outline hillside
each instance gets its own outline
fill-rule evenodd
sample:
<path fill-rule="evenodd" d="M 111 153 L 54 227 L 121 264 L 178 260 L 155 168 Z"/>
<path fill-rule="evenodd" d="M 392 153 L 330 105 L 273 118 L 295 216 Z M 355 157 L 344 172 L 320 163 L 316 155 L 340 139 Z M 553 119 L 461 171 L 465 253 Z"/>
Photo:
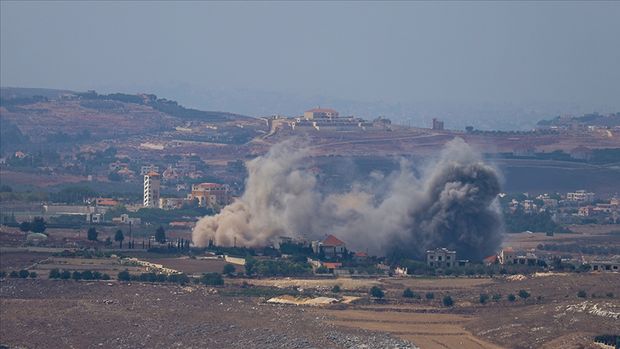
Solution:
<path fill-rule="evenodd" d="M 28 88 L 2 88 L 0 95 L 0 119 L 2 123 L 2 151 L 10 151 L 16 148 L 23 148 L 31 143 L 61 146 L 68 146 L 107 139 L 115 141 L 143 136 L 156 137 L 164 132 L 174 132 L 177 128 L 186 129 L 207 127 L 236 134 L 241 133 L 241 137 L 232 136 L 226 139 L 231 142 L 245 142 L 256 136 L 256 127 L 261 125 L 260 121 L 250 117 L 231 113 L 214 111 L 203 111 L 184 107 L 176 102 L 150 94 L 131 95 L 119 93 L 100 95 L 93 91 L 81 93 L 71 91 Z M 251 126 L 247 129 L 237 127 L 240 125 Z"/>

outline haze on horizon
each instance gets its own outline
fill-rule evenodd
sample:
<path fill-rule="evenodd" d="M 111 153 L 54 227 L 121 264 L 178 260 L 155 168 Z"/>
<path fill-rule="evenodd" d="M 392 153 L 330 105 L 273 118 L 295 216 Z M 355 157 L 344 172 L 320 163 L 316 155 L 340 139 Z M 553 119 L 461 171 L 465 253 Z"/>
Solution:
<path fill-rule="evenodd" d="M 64 89 L 159 93 L 191 106 L 236 109 L 231 111 L 251 114 L 287 112 L 293 107 L 280 100 L 294 99 L 286 96 L 323 96 L 323 99 L 300 99 L 295 105 L 312 101 L 353 101 L 388 104 L 395 110 L 402 105 L 511 105 L 517 108 L 534 106 L 543 103 L 580 106 L 580 110 L 608 112 L 620 110 L 620 44 L 620 2 L 467 2 L 463 3 L 385 2 L 174 2 L 25 2 L 1 1 L 1 61 L 1 86 L 59 88 Z M 235 103 L 218 101 L 213 91 L 240 94 Z M 284 97 L 270 101 L 269 94 L 280 94 Z M 261 102 L 268 104 L 265 110 L 256 110 Z"/>

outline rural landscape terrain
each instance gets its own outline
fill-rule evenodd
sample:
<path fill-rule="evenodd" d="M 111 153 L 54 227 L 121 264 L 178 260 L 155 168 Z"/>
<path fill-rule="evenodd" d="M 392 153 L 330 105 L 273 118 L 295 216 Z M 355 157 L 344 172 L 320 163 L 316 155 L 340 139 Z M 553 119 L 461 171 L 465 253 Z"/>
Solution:
<path fill-rule="evenodd" d="M 1 94 L 0 239 L 0 348 L 250 348 L 614 348 L 620 341 L 620 114 L 592 114 L 575 117 L 550 117 L 531 131 L 492 131 L 475 129 L 451 130 L 437 119 L 427 127 L 407 127 L 378 116 L 374 121 L 339 115 L 333 109 L 317 108 L 291 115 L 248 116 L 187 108 L 174 101 L 153 95 L 2 87 Z M 419 184 L 418 201 L 425 200 L 428 185 L 453 187 L 454 178 L 438 183 L 443 170 L 470 158 L 481 168 L 463 170 L 463 182 L 478 186 L 466 207 L 454 201 L 441 208 L 459 218 L 462 211 L 488 220 L 483 228 L 467 219 L 445 218 L 454 228 L 430 227 L 441 216 L 425 217 L 436 205 L 408 210 L 419 230 L 434 229 L 440 234 L 470 230 L 492 239 L 481 247 L 439 240 L 400 241 L 414 247 L 411 253 L 398 248 L 399 234 L 380 230 L 386 245 L 372 246 L 358 238 L 375 213 L 392 222 L 403 204 L 388 206 L 398 194 L 399 179 L 409 187 Z M 478 202 L 484 203 L 484 212 L 469 209 Z M 483 189 L 491 193 L 487 201 L 478 198 Z M 298 198 L 310 203 L 295 211 Z M 292 201 L 271 198 L 273 192 Z M 356 206 L 365 199 L 369 207 Z"/>

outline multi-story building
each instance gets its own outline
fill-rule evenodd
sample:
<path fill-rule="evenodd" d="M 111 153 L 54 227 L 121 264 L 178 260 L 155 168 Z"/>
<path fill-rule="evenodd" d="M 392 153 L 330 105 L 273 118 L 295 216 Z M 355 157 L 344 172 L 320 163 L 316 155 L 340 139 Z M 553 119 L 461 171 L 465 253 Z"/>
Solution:
<path fill-rule="evenodd" d="M 439 120 L 435 118 L 433 118 L 432 121 L 432 129 L 435 130 L 444 130 L 444 122 Z"/>
<path fill-rule="evenodd" d="M 438 249 L 430 250 L 426 251 L 426 255 L 427 265 L 430 267 L 437 267 L 441 268 L 444 267 L 448 267 L 448 268 L 457 266 L 456 251 L 452 251 L 445 248 L 436 248 Z"/>
<path fill-rule="evenodd" d="M 151 171 L 144 175 L 144 195 L 143 206 L 153 208 L 158 207 L 160 196 L 160 176 L 157 172 Z"/>
<path fill-rule="evenodd" d="M 141 166 L 140 174 L 143 176 L 147 175 L 150 172 L 159 172 L 159 166 L 158 166 L 151 164 L 152 165 L 147 165 Z"/>
<path fill-rule="evenodd" d="M 201 183 L 192 185 L 192 190 L 188 197 L 189 200 L 198 200 L 199 206 L 212 207 L 216 205 L 223 206 L 230 204 L 232 199 L 229 186 L 227 185 L 215 183 Z"/>
<path fill-rule="evenodd" d="M 309 110 L 304 112 L 304 118 L 308 120 L 318 119 L 333 118 L 338 118 L 339 114 L 338 112 L 332 109 L 324 108 L 319 108 L 321 107 L 312 109 Z"/>
<path fill-rule="evenodd" d="M 578 190 L 576 191 L 567 193 L 566 198 L 568 201 L 581 202 L 590 202 L 594 201 L 595 195 L 595 194 L 591 192 L 587 192 L 584 190 Z"/>

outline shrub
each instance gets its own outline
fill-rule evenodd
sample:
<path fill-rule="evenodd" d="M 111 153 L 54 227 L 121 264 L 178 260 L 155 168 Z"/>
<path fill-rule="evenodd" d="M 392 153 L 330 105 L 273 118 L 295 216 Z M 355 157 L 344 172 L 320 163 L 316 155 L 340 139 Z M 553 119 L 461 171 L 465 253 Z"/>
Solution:
<path fill-rule="evenodd" d="M 451 307 L 454 305 L 454 302 L 451 296 L 447 295 L 445 297 L 444 295 L 442 302 L 444 306 Z"/>
<path fill-rule="evenodd" d="M 373 286 L 370 290 L 370 292 L 369 292 L 372 297 L 380 299 L 384 297 L 384 293 L 382 289 L 377 286 Z"/>
<path fill-rule="evenodd" d="M 52 279 L 56 279 L 60 278 L 61 275 L 59 269 L 55 268 L 53 269 L 51 269 L 49 273 L 49 278 Z"/>
<path fill-rule="evenodd" d="M 71 278 L 71 273 L 69 271 L 65 270 L 63 270 L 60 275 L 60 278 L 64 280 L 67 280 Z"/>
<path fill-rule="evenodd" d="M 334 293 L 340 293 L 341 291 L 341 289 L 339 285 L 334 285 L 331 291 Z"/>
<path fill-rule="evenodd" d="M 19 276 L 18 272 L 14 270 L 10 272 L 9 277 L 12 278 L 18 278 Z"/>
<path fill-rule="evenodd" d="M 94 271 L 92 274 L 93 279 L 96 280 L 100 280 L 102 278 L 102 274 L 98 271 Z"/>
<path fill-rule="evenodd" d="M 526 299 L 530 297 L 530 293 L 525 290 L 521 290 L 518 292 L 518 296 L 523 299 Z"/>
<path fill-rule="evenodd" d="M 214 273 L 204 273 L 201 277 L 200 281 L 205 285 L 213 285 L 215 286 L 224 284 L 224 281 L 220 273 L 212 272 Z"/>
<path fill-rule="evenodd" d="M 412 298 L 414 297 L 414 293 L 410 288 L 406 288 L 403 292 L 403 297 L 406 298 Z"/>
<path fill-rule="evenodd" d="M 81 279 L 82 279 L 82 274 L 78 271 L 74 271 L 71 276 L 71 278 L 77 281 Z"/>
<path fill-rule="evenodd" d="M 494 294 L 492 297 L 492 298 L 494 301 L 498 301 L 501 300 L 502 297 L 501 294 L 497 293 L 498 294 Z"/>
<path fill-rule="evenodd" d="M 231 276 L 235 273 L 236 269 L 234 265 L 230 264 L 226 264 L 223 268 L 223 274 L 230 276 Z"/>
<path fill-rule="evenodd" d="M 82 279 L 87 280 L 91 280 L 93 279 L 93 275 L 92 271 L 88 270 L 82 272 Z"/>
<path fill-rule="evenodd" d="M 426 299 L 430 300 L 433 299 L 434 299 L 434 293 L 432 292 L 427 292 L 425 295 Z"/>
<path fill-rule="evenodd" d="M 481 304 L 485 304 L 488 301 L 489 297 L 487 294 L 480 294 L 479 297 L 479 301 Z"/>
<path fill-rule="evenodd" d="M 7 275 L 6 271 L 0 271 L 0 278 L 5 278 Z"/>
<path fill-rule="evenodd" d="M 105 273 L 103 275 L 102 273 L 101 279 L 104 280 L 110 280 L 110 278 L 109 274 Z"/>
<path fill-rule="evenodd" d="M 166 274 L 157 274 L 156 279 L 157 277 L 157 282 L 164 282 L 168 281 L 168 278 Z"/>
<path fill-rule="evenodd" d="M 577 293 L 577 297 L 582 298 L 586 298 L 587 296 L 587 294 L 585 290 L 579 290 Z"/>
<path fill-rule="evenodd" d="M 329 273 L 329 269 L 324 266 L 319 266 L 321 267 L 316 268 L 315 273 L 318 274 L 327 274 Z"/>
<path fill-rule="evenodd" d="M 516 296 L 513 294 L 509 294 L 507 297 L 507 298 L 510 302 L 514 302 L 516 300 Z"/>
<path fill-rule="evenodd" d="M 29 273 L 29 277 L 31 278 L 35 278 L 37 277 L 37 273 L 33 271 Z"/>
<path fill-rule="evenodd" d="M 606 296 L 609 298 L 614 298 L 614 294 L 613 292 L 609 292 L 605 294 L 607 295 Z"/>
<path fill-rule="evenodd" d="M 117 278 L 120 281 L 129 281 L 131 280 L 131 276 L 127 269 L 118 273 Z"/>
<path fill-rule="evenodd" d="M 19 275 L 20 278 L 28 278 L 29 274 L 30 274 L 27 270 L 23 269 L 21 270 L 20 270 L 18 275 Z"/>

